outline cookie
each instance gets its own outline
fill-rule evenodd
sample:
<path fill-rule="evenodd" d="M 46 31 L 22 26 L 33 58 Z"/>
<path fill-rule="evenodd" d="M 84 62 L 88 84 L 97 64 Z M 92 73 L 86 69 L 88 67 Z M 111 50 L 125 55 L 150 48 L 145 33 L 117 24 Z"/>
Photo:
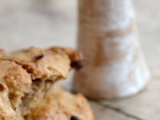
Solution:
<path fill-rule="evenodd" d="M 31 75 L 32 83 L 29 90 L 26 92 L 24 97 L 23 98 L 22 103 L 20 106 L 20 110 L 23 116 L 29 113 L 32 108 L 34 108 L 35 104 L 36 104 L 38 99 L 44 95 L 50 88 L 54 83 L 55 81 L 66 78 L 70 69 L 70 61 L 69 57 L 65 54 L 59 54 L 52 51 L 40 49 L 41 48 L 31 47 L 31 48 L 15 51 L 8 53 L 4 58 L 15 62 L 21 66 Z"/>
<path fill-rule="evenodd" d="M 31 76 L 20 66 L 14 62 L 13 61 L 5 60 L 0 60 L 0 80 L 0 119 L 5 120 L 13 120 L 16 114 L 16 111 L 19 104 L 20 106 L 21 100 L 21 98 L 25 95 L 23 94 L 27 91 L 31 84 Z"/>
<path fill-rule="evenodd" d="M 23 98 L 18 100 L 22 101 L 21 102 L 18 106 L 13 109 L 17 109 L 17 111 L 16 116 L 20 117 L 29 114 L 34 107 L 36 106 L 37 102 L 40 98 L 44 96 L 57 80 L 64 79 L 66 78 L 71 67 L 71 61 L 72 61 L 67 53 L 63 52 L 57 52 L 52 50 L 46 49 L 46 50 L 34 47 L 29 48 L 11 52 L 7 52 L 4 50 L 0 50 L 0 57 L 1 61 L 8 61 L 15 64 L 20 67 L 23 71 L 25 71 L 28 76 L 30 76 L 30 81 L 31 81 L 28 89 L 23 94 Z M 12 74 L 13 71 L 7 70 L 9 71 L 8 73 Z M 18 82 L 17 78 L 14 80 Z M 21 79 L 25 82 L 27 80 Z M 13 92 L 17 92 L 14 89 Z"/>
<path fill-rule="evenodd" d="M 70 59 L 69 59 L 67 54 L 59 54 L 52 51 L 42 49 L 35 47 L 30 47 L 32 48 L 24 49 L 20 50 L 11 52 L 5 56 L 6 58 L 16 62 L 16 63 L 20 64 L 23 68 L 27 70 L 27 72 L 31 74 L 32 80 L 43 79 L 43 80 L 48 79 L 54 80 L 59 79 L 65 79 L 68 74 L 68 72 L 70 68 Z"/>
<path fill-rule="evenodd" d="M 44 98 L 40 100 L 38 104 L 31 114 L 25 116 L 25 120 L 94 120 L 93 112 L 92 111 L 89 104 L 84 96 L 81 94 L 72 95 L 72 94 L 66 91 L 65 91 L 58 87 L 54 87 L 50 92 L 48 92 Z"/>

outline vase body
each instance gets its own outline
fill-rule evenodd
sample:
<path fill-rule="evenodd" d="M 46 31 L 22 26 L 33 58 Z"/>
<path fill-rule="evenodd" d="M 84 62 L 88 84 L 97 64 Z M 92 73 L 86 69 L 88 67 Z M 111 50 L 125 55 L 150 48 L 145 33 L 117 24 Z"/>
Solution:
<path fill-rule="evenodd" d="M 145 87 L 148 82 L 150 76 L 140 48 L 139 41 L 137 35 L 137 31 L 133 6 L 132 0 L 79 0 L 79 14 L 78 43 L 78 48 L 83 52 L 86 59 L 84 68 L 80 71 L 75 73 L 73 82 L 73 86 L 76 91 L 81 92 L 86 96 L 90 98 L 96 99 L 107 98 L 116 98 L 129 96 L 137 93 Z"/>

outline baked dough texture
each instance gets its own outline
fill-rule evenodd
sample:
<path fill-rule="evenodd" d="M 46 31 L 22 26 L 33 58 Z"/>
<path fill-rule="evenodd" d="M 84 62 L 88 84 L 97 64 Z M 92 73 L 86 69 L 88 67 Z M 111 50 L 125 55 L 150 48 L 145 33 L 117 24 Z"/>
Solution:
<path fill-rule="evenodd" d="M 65 48 L 59 52 L 47 49 L 43 49 L 35 47 L 31 47 L 31 48 L 24 49 L 10 52 L 0 49 L 0 68 L 1 66 L 0 73 L 1 71 L 0 78 L 0 120 L 14 120 L 21 119 L 23 120 L 22 116 L 24 116 L 30 113 L 32 109 L 36 106 L 38 100 L 44 96 L 57 80 L 65 79 L 67 76 L 71 67 L 72 60 L 70 59 L 69 55 L 65 52 Z M 72 53 L 75 58 L 78 55 L 74 54 L 74 50 L 73 49 Z M 58 46 L 57 49 L 59 49 Z"/>
<path fill-rule="evenodd" d="M 31 84 L 31 79 L 30 74 L 29 74 L 20 66 L 14 62 L 7 60 L 0 60 L 0 120 L 13 120 L 15 115 L 16 115 L 16 110 L 18 106 L 22 102 L 21 99 L 24 95 L 24 94 L 30 86 Z"/>
<path fill-rule="evenodd" d="M 41 99 L 35 108 L 30 114 L 26 116 L 26 120 L 94 120 L 93 112 L 92 111 L 89 104 L 86 99 L 83 95 L 79 93 L 80 94 L 73 95 L 70 93 L 61 89 L 60 87 L 55 86 L 47 93 L 43 99 Z"/>

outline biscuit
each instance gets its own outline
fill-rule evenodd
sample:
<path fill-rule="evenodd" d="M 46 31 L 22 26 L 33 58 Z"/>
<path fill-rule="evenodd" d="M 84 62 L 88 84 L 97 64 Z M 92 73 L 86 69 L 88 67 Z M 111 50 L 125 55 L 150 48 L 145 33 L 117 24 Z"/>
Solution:
<path fill-rule="evenodd" d="M 64 79 L 67 77 L 68 73 L 71 68 L 71 64 L 73 60 L 77 55 L 72 55 L 74 54 L 74 50 L 71 51 L 73 52 L 69 54 L 66 52 L 56 52 L 60 50 L 58 48 L 53 50 L 47 49 L 42 49 L 34 47 L 31 47 L 31 48 L 19 50 L 11 52 L 8 52 L 4 50 L 0 50 L 0 60 L 3 61 L 7 61 L 8 63 L 9 64 L 2 65 L 7 74 L 10 74 L 5 76 L 4 78 L 3 76 L 1 81 L 8 79 L 12 82 L 17 82 L 16 86 L 15 88 L 19 86 L 23 88 L 23 84 L 22 82 L 26 82 L 30 80 L 30 84 L 29 84 L 27 89 L 9 89 L 8 93 L 4 95 L 6 96 L 0 96 L 0 99 L 4 98 L 6 102 L 8 100 L 8 107 L 10 107 L 10 113 L 12 113 L 12 115 L 7 114 L 6 108 L 0 107 L 0 113 L 6 116 L 4 116 L 0 115 L 0 119 L 9 120 L 5 114 L 9 116 L 13 116 L 14 116 L 15 113 L 16 119 L 22 119 L 22 116 L 24 116 L 30 113 L 32 109 L 36 106 L 38 100 L 42 98 L 49 90 L 57 80 Z M 13 68 L 9 66 L 13 64 L 16 65 L 20 69 L 23 71 L 17 70 L 13 67 Z M 7 96 L 11 91 L 19 97 L 15 98 L 15 95 L 10 94 L 8 99 L 8 97 Z M 13 77 L 15 73 L 19 74 L 20 78 Z M 8 88 L 12 88 L 11 87 L 7 85 L 15 85 L 13 84 L 6 84 Z M 24 73 L 23 74 L 24 71 L 26 75 L 25 74 L 23 79 L 21 77 Z M 12 80 L 8 77 L 13 76 Z M 29 76 L 27 77 L 25 79 L 25 76 Z M 72 58 L 69 56 L 73 56 Z M 0 72 L 4 73 L 3 71 Z M 62 49 L 65 50 L 65 48 Z M 21 81 L 19 79 L 21 78 Z M 1 90 L 1 85 L 0 88 Z"/>
<path fill-rule="evenodd" d="M 27 72 L 31 74 L 32 80 L 41 79 L 45 80 L 46 79 L 54 79 L 52 80 L 59 79 L 65 79 L 68 74 L 68 72 L 70 68 L 70 59 L 69 59 L 67 54 L 59 54 L 55 52 L 38 48 L 36 47 L 30 47 L 32 48 L 24 49 L 20 50 L 11 52 L 8 54 L 7 54 L 6 58 L 14 61 L 21 65 L 23 68 L 27 70 Z"/>
<path fill-rule="evenodd" d="M 40 100 L 38 104 L 31 114 L 25 116 L 25 120 L 94 120 L 93 112 L 92 111 L 89 104 L 84 96 L 81 94 L 72 95 L 71 93 L 67 92 L 56 86 L 48 92 L 44 98 Z"/>
<path fill-rule="evenodd" d="M 21 98 L 24 96 L 24 92 L 26 92 L 30 86 L 31 84 L 31 76 L 20 66 L 14 62 L 13 61 L 5 60 L 0 60 L 0 80 L 0 119 L 5 120 L 13 120 L 15 115 L 16 115 L 16 111 L 18 106 L 21 102 Z"/>

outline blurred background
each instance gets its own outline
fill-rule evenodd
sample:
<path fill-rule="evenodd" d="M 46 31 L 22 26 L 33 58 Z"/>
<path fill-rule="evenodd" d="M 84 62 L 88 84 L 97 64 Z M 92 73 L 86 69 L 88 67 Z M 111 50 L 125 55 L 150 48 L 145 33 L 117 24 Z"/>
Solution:
<path fill-rule="evenodd" d="M 36 46 L 44 48 L 55 45 L 68 46 L 76 48 L 77 30 L 77 10 L 78 0 L 0 0 L 0 47 L 5 49 L 10 50 L 18 49 L 31 46 Z M 93 108 L 96 114 L 96 117 L 101 116 L 101 119 L 102 120 L 106 120 L 106 118 L 102 116 L 107 116 L 107 118 L 113 118 L 107 120 L 142 120 L 140 119 L 131 119 L 135 117 L 133 116 L 124 117 L 126 116 L 124 114 L 113 112 L 116 107 L 124 110 L 147 120 L 159 120 L 160 117 L 157 112 L 160 108 L 158 104 L 160 99 L 159 95 L 160 83 L 159 85 L 160 71 L 160 64 L 159 60 L 160 56 L 160 32 L 160 23 L 159 25 L 160 17 L 160 12 L 159 10 L 160 0 L 133 0 L 136 14 L 137 18 L 137 22 L 139 29 L 139 35 L 144 53 L 148 64 L 152 73 L 154 80 L 151 84 L 147 91 L 139 96 L 129 99 L 123 100 L 119 102 L 108 102 L 106 103 L 113 106 L 106 113 L 103 107 L 101 107 L 93 102 L 91 102 Z M 95 111 L 103 111 L 100 113 Z"/>
<path fill-rule="evenodd" d="M 9 50 L 17 49 L 32 46 L 46 47 L 54 45 L 58 45 L 75 47 L 76 43 L 77 27 L 77 8 L 78 0 L 11 0 L 1 0 L 0 3 L 0 47 Z M 160 28 L 160 23 L 159 25 L 160 18 L 160 14 L 159 10 L 160 0 L 154 0 L 150 1 L 146 0 L 133 0 L 135 8 L 139 30 L 140 39 L 142 44 L 147 61 L 151 66 L 155 66 L 154 64 L 160 60 L 157 59 L 157 55 L 160 55 L 159 49 L 160 39 L 159 41 L 160 36 L 159 32 Z M 154 60 L 154 62 L 150 62 Z"/>
<path fill-rule="evenodd" d="M 76 21 L 77 5 L 77 1 L 75 0 L 21 0 L 12 0 L 14 1 L 6 0 L 1 0 L 0 3 L 0 47 L 4 48 L 9 49 L 9 50 L 22 48 L 35 45 L 34 46 L 46 47 L 54 45 L 72 46 L 72 48 L 75 44 L 76 34 Z"/>

